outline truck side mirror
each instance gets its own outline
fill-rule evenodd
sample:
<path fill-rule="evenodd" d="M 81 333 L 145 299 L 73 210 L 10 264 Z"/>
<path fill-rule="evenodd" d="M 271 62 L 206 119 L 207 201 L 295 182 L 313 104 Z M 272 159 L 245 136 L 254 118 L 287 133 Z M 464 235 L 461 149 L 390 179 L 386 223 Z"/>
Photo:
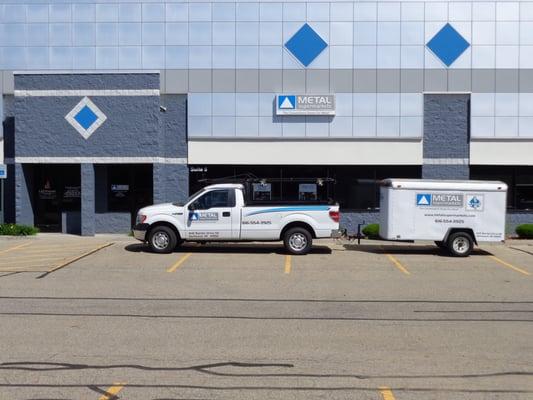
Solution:
<path fill-rule="evenodd" d="M 192 203 L 188 206 L 188 210 L 192 211 L 196 210 L 195 209 L 194 203 Z"/>

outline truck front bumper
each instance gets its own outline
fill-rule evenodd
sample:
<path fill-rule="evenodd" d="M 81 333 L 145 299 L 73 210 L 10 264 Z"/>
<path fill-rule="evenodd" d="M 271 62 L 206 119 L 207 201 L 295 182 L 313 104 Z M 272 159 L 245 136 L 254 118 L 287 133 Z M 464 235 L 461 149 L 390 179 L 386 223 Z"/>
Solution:
<path fill-rule="evenodd" d="M 134 238 L 141 241 L 146 241 L 146 234 L 150 225 L 145 223 L 141 223 L 135 225 L 132 230 Z"/>

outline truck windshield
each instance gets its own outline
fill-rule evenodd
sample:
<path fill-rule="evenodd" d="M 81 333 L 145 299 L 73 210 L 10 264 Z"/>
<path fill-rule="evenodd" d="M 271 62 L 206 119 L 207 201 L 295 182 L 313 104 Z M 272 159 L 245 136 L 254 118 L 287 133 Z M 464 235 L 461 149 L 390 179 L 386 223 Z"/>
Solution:
<path fill-rule="evenodd" d="M 183 205 L 189 203 L 192 199 L 196 197 L 204 191 L 204 189 L 201 189 L 199 190 L 190 196 L 189 197 L 185 203 L 179 202 L 173 203 L 173 205 L 178 206 L 185 206 Z"/>

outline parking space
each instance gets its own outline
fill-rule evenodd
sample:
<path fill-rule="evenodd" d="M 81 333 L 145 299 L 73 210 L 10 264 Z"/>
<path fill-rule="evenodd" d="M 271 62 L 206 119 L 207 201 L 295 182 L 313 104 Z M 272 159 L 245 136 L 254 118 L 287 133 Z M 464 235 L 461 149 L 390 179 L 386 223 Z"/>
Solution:
<path fill-rule="evenodd" d="M 90 240 L 68 240 L 64 241 L 51 239 L 39 240 L 27 239 L 29 240 L 18 242 L 13 240 L 4 242 L 0 248 L 0 274 L 22 272 L 40 272 L 49 273 L 57 270 L 113 244 L 113 242 L 106 242 Z"/>

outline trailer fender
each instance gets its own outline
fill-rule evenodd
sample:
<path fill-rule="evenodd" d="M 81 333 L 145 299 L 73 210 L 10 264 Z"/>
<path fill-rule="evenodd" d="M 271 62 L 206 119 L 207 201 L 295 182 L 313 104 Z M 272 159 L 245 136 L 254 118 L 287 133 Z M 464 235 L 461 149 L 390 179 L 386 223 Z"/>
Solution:
<path fill-rule="evenodd" d="M 475 244 L 478 245 L 478 243 L 475 235 L 472 229 L 471 228 L 461 227 L 453 227 L 448 229 L 444 238 L 443 239 L 443 243 L 447 243 L 448 239 L 450 235 L 457 232 L 461 232 L 468 233 L 471 237 Z"/>

